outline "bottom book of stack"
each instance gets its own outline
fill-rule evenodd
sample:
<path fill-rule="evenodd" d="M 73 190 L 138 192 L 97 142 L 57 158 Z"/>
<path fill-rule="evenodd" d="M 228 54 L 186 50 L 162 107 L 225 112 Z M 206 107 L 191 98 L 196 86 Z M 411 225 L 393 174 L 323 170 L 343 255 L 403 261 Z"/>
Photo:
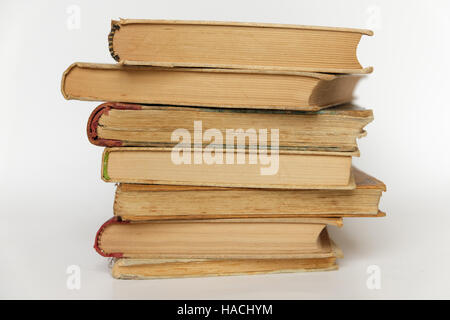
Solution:
<path fill-rule="evenodd" d="M 242 275 L 300 272 L 336 270 L 338 267 L 336 263 L 336 258 L 342 258 L 343 256 L 339 248 L 332 242 L 330 242 L 332 250 L 326 257 L 324 254 L 310 254 L 303 258 L 281 259 L 131 259 L 123 258 L 115 259 L 112 269 L 112 274 L 114 278 L 121 279 L 147 279 L 170 278 Z"/>

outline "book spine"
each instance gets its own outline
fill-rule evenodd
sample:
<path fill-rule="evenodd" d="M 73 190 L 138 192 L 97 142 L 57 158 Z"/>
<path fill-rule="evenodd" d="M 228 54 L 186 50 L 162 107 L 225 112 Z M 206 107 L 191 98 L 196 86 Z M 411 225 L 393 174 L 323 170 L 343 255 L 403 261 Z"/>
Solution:
<path fill-rule="evenodd" d="M 99 123 L 100 118 L 104 115 L 108 114 L 109 110 L 113 109 L 132 110 L 138 110 L 142 109 L 141 105 L 110 102 L 106 102 L 98 106 L 91 114 L 88 120 L 87 127 L 87 134 L 89 141 L 93 144 L 98 146 L 109 147 L 118 147 L 123 146 L 123 141 L 111 139 L 103 139 L 99 138 L 97 130 Z"/>
<path fill-rule="evenodd" d="M 123 253 L 107 253 L 102 250 L 99 245 L 100 239 L 104 231 L 109 225 L 116 224 L 125 224 L 129 223 L 128 221 L 124 221 L 120 220 L 121 219 L 117 217 L 113 217 L 105 222 L 99 229 L 97 232 L 95 237 L 94 248 L 97 252 L 99 254 L 104 257 L 108 257 L 119 258 L 123 257 Z"/>
<path fill-rule="evenodd" d="M 117 24 L 113 22 L 111 24 L 111 30 L 108 36 L 108 47 L 111 55 L 114 60 L 118 62 L 120 61 L 120 57 L 114 52 L 113 43 L 114 36 L 116 31 L 120 29 L 120 25 Z"/>

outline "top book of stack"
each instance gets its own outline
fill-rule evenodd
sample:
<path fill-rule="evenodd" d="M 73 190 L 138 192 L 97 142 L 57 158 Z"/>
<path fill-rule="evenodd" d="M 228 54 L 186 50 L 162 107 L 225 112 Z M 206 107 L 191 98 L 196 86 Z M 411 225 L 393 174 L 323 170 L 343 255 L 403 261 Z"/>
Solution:
<path fill-rule="evenodd" d="M 112 21 L 112 28 L 108 39 L 111 55 L 117 62 L 128 65 L 144 65 L 168 67 L 199 67 L 266 70 L 281 71 L 297 71 L 335 73 L 371 73 L 372 67 L 363 68 L 357 59 L 356 50 L 362 36 L 374 34 L 369 30 L 272 24 L 220 22 L 148 20 L 122 19 L 118 21 Z"/>

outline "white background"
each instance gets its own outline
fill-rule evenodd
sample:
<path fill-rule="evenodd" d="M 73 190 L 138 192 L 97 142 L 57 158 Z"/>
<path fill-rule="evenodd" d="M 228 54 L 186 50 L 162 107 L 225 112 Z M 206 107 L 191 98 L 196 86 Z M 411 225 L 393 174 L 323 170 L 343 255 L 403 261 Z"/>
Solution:
<path fill-rule="evenodd" d="M 0 298 L 7 298 L 230 298 L 298 299 L 319 298 L 450 298 L 449 200 L 450 194 L 450 155 L 448 125 L 450 120 L 449 91 L 449 61 L 450 1 L 242 1 L 131 1 L 1 1 L 0 5 L 0 108 L 0 130 L 3 143 L 0 160 Z M 389 214 L 385 218 L 345 219 L 343 229 L 331 229 L 332 236 L 344 251 L 345 258 L 339 261 L 340 270 L 335 272 L 142 281 L 123 281 L 111 279 L 106 260 L 92 249 L 96 229 L 112 215 L 114 185 L 100 181 L 100 162 L 102 149 L 89 144 L 85 132 L 86 120 L 97 103 L 64 100 L 59 90 L 62 72 L 74 61 L 114 63 L 106 47 L 111 18 L 138 18 L 240 21 L 373 28 L 376 36 L 363 38 L 358 51 L 363 66 L 373 65 L 376 70 L 357 88 L 358 104 L 374 110 L 375 121 L 367 127 L 368 136 L 360 140 L 361 157 L 354 160 L 356 165 L 385 182 L 389 188 L 381 200 L 381 208 Z M 81 290 L 67 290 L 66 267 L 77 264 L 81 269 Z M 381 290 L 368 290 L 366 268 L 377 264 L 381 271 Z M 67 27 L 68 9 L 72 4 L 80 7 L 80 28 L 71 30 Z"/>

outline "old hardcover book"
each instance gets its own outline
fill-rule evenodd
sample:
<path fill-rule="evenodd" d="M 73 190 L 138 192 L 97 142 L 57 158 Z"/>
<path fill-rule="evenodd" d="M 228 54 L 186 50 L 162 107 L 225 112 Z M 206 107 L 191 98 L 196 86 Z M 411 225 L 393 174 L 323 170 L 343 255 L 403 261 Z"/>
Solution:
<path fill-rule="evenodd" d="M 280 217 L 325 217 L 329 216 L 352 217 L 375 217 L 384 215 L 378 208 L 381 195 L 386 189 L 384 183 L 365 173 L 353 167 L 352 172 L 355 178 L 356 190 L 292 190 L 237 188 L 203 187 L 159 185 L 131 184 L 121 184 L 117 186 L 114 204 L 114 215 L 119 217 L 123 220 L 157 220 L 208 219 Z"/>
<path fill-rule="evenodd" d="M 337 75 L 301 72 L 230 69 L 190 68 L 168 68 L 141 66 L 130 66 L 103 64 L 74 63 L 63 74 L 61 91 L 66 99 L 125 102 L 151 104 L 197 106 L 231 108 L 281 109 L 290 110 L 316 110 L 352 101 L 353 96 L 353 90 L 361 76 L 351 75 Z"/>
<path fill-rule="evenodd" d="M 312 112 L 298 111 L 231 109 L 187 107 L 153 106 L 107 102 L 97 107 L 90 116 L 87 127 L 87 131 L 90 142 L 96 145 L 112 147 L 117 146 L 133 146 L 172 147 L 180 142 L 171 136 L 178 128 L 184 128 L 189 131 L 191 138 L 186 144 L 192 147 L 205 147 L 209 145 L 218 145 L 226 147 L 225 135 L 230 128 L 244 131 L 246 135 L 238 147 L 248 148 L 252 135 L 256 138 L 257 133 L 261 130 L 269 130 L 275 127 L 279 132 L 279 150 L 286 150 L 357 151 L 357 139 L 366 135 L 363 128 L 373 120 L 373 112 L 350 104 L 340 106 Z M 207 134 L 212 130 L 220 130 L 219 142 Z M 269 148 L 272 142 L 267 138 L 266 144 Z M 196 134 L 201 137 L 196 139 Z"/>
<path fill-rule="evenodd" d="M 311 189 L 355 189 L 355 183 L 351 171 L 352 155 L 358 155 L 358 152 L 285 151 L 258 149 L 258 151 L 249 151 L 214 149 L 200 149 L 132 147 L 105 148 L 102 163 L 102 179 L 107 182 L 141 183 L 146 184 L 180 185 L 258 188 Z"/>
<path fill-rule="evenodd" d="M 182 259 L 248 259 L 253 258 L 262 259 L 266 258 L 281 259 L 329 257 L 333 256 L 326 229 L 326 224 L 342 225 L 342 218 L 322 218 L 317 220 L 311 219 L 304 220 L 300 218 L 288 219 L 260 219 L 256 220 L 248 219 L 242 220 L 238 219 L 218 220 L 157 221 L 133 222 L 121 221 L 116 218 L 112 218 L 103 225 L 97 233 L 94 247 L 99 254 L 106 257 L 127 258 Z"/>
<path fill-rule="evenodd" d="M 112 276 L 117 279 L 152 279 L 171 278 L 196 277 L 247 275 L 284 273 L 322 271 L 327 271 L 339 269 L 335 259 L 343 257 L 342 251 L 330 240 L 330 246 L 333 253 L 328 257 L 322 257 L 312 258 L 278 259 L 140 259 L 122 258 L 116 259 L 112 268 Z"/>
<path fill-rule="evenodd" d="M 357 29 L 257 23 L 215 22 L 201 21 L 175 21 L 153 20 L 122 19 L 118 21 L 112 21 L 112 28 L 108 37 L 110 53 L 116 61 L 126 64 L 173 66 L 236 68 L 251 68 L 281 70 L 292 70 L 337 73 L 370 73 L 372 68 L 362 68 L 357 58 L 357 47 L 363 35 L 371 36 L 373 31 Z"/>

